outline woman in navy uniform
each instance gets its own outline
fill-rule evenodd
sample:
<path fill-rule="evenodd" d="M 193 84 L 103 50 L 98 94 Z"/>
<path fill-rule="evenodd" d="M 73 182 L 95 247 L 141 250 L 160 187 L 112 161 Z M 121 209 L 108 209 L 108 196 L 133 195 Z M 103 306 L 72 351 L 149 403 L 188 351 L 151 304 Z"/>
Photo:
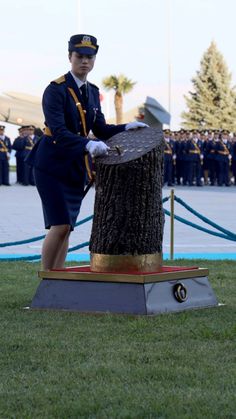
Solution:
<path fill-rule="evenodd" d="M 43 94 L 43 109 L 45 117 L 45 134 L 34 147 L 27 159 L 27 163 L 34 165 L 35 181 L 42 203 L 45 222 L 45 226 L 49 231 L 44 242 L 42 252 L 42 265 L 43 269 L 63 268 L 68 248 L 68 241 L 70 232 L 74 227 L 80 209 L 86 178 L 86 167 L 90 175 L 88 163 L 88 152 L 91 157 L 95 157 L 107 154 L 109 148 L 103 141 L 120 132 L 145 126 L 147 125 L 136 121 L 127 124 L 113 125 L 106 124 L 104 116 L 101 111 L 98 88 L 87 81 L 87 75 L 93 68 L 98 50 L 97 39 L 89 35 L 79 34 L 71 37 L 69 43 L 69 58 L 71 65 L 71 71 L 50 83 Z M 87 135 L 91 129 L 97 140 L 90 140 Z"/>

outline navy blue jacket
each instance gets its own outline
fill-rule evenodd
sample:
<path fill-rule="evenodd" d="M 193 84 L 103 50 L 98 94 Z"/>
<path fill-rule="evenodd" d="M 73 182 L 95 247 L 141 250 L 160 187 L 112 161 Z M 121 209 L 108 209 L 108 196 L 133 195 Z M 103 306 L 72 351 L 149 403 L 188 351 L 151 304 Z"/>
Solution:
<path fill-rule="evenodd" d="M 17 159 L 19 157 L 23 158 L 23 154 L 24 144 L 24 137 L 18 136 L 19 137 L 15 138 L 14 143 L 13 141 L 12 149 L 16 150 L 16 151 L 15 155 Z"/>
<path fill-rule="evenodd" d="M 229 141 L 228 140 L 226 144 L 224 144 L 222 140 L 221 140 L 217 142 L 216 149 L 216 160 L 220 162 L 220 161 L 227 162 L 229 161 L 229 154 L 231 154 L 231 151 L 232 147 Z"/>
<path fill-rule="evenodd" d="M 236 141 L 234 142 L 233 142 L 231 150 L 232 154 L 232 158 L 235 162 L 236 160 Z"/>
<path fill-rule="evenodd" d="M 21 157 L 23 160 L 29 153 L 30 149 L 32 149 L 34 145 L 38 142 L 39 138 L 38 136 L 34 136 L 34 138 L 32 139 L 28 136 L 24 136 L 26 137 L 17 137 L 14 141 L 12 148 L 12 149 L 16 150 L 16 154 L 14 155 L 17 157 Z"/>
<path fill-rule="evenodd" d="M 172 161 L 173 159 L 173 155 L 176 154 L 176 145 L 175 141 L 174 141 L 170 139 L 169 143 L 165 140 L 164 156 L 164 160 L 167 161 Z"/>
<path fill-rule="evenodd" d="M 205 154 L 206 158 L 210 160 L 214 160 L 216 159 L 216 155 L 217 143 L 215 140 L 208 140 L 210 141 L 206 142 L 205 149 Z"/>
<path fill-rule="evenodd" d="M 11 142 L 9 137 L 5 136 L 6 137 L 2 140 L 0 137 L 0 160 L 8 160 L 8 156 L 7 153 L 11 153 Z"/>
<path fill-rule="evenodd" d="M 191 162 L 198 161 L 196 162 L 200 162 L 200 156 L 202 153 L 202 144 L 201 140 L 197 140 L 199 141 L 196 143 L 192 140 L 191 139 L 187 141 L 186 146 L 187 160 Z"/>
<path fill-rule="evenodd" d="M 88 102 L 85 104 L 76 83 L 70 72 L 67 74 L 52 82 L 46 89 L 43 95 L 43 110 L 45 117 L 45 125 L 50 129 L 52 136 L 48 135 L 43 135 L 33 149 L 27 159 L 27 163 L 31 164 L 37 168 L 53 175 L 59 179 L 66 180 L 71 183 L 79 183 L 83 182 L 85 177 L 85 169 L 84 156 L 86 152 L 85 147 L 89 140 L 86 136 L 83 130 L 83 126 L 81 117 L 75 102 L 68 88 L 72 88 L 83 108 L 86 121 L 86 130 L 88 134 L 91 129 L 96 137 L 101 140 L 105 140 L 118 133 L 124 131 L 126 124 L 118 125 L 110 125 L 106 124 L 104 116 L 101 110 L 99 95 L 99 89 L 94 85 L 87 82 L 88 90 Z"/>
<path fill-rule="evenodd" d="M 180 141 L 180 142 L 178 146 L 177 155 L 178 160 L 182 161 L 186 161 L 187 159 L 186 148 L 187 140 L 184 140 Z"/>

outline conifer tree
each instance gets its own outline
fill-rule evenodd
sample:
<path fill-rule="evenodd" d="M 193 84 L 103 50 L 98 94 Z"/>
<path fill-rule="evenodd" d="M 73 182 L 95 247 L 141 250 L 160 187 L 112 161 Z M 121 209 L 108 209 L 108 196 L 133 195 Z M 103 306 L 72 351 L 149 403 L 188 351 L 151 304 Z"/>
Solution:
<path fill-rule="evenodd" d="M 214 41 L 204 54 L 200 64 L 200 69 L 192 80 L 193 86 L 193 91 L 189 93 L 191 97 L 184 95 L 188 110 L 182 113 L 183 122 L 183 126 L 188 129 L 227 129 L 231 131 L 236 131 L 236 95 L 235 88 L 231 86 L 231 75 L 229 71 L 222 55 L 218 50 Z"/>

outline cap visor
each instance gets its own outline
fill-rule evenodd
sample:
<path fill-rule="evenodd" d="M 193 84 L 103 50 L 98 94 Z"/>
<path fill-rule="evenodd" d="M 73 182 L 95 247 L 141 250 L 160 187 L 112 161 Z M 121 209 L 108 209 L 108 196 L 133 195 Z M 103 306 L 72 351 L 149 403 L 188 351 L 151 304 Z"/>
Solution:
<path fill-rule="evenodd" d="M 80 54 L 89 55 L 96 55 L 97 51 L 98 50 L 93 48 L 87 47 L 82 47 L 76 48 L 77 47 L 73 48 L 73 52 L 74 51 Z"/>

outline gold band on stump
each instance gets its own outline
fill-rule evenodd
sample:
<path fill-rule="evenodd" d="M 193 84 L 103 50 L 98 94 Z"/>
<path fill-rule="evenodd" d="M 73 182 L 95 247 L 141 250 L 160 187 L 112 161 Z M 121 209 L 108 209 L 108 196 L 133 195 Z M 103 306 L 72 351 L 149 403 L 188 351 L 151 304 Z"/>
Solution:
<path fill-rule="evenodd" d="M 98 272 L 117 272 L 121 273 L 123 272 L 127 273 L 131 273 L 135 271 L 141 273 L 156 272 L 160 271 L 162 264 L 162 253 L 149 254 L 139 255 L 111 255 L 103 254 L 91 253 L 91 260 L 90 267 L 91 271 Z"/>

